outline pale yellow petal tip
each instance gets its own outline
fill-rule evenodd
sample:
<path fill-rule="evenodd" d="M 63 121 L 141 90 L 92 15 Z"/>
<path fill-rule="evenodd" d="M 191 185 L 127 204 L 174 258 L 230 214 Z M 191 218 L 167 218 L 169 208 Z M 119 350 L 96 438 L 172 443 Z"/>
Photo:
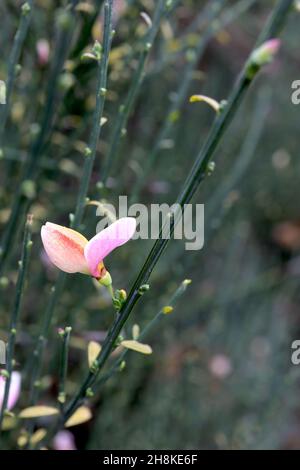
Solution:
<path fill-rule="evenodd" d="M 143 344 L 135 340 L 125 340 L 121 342 L 121 345 L 126 348 L 134 351 L 137 352 L 148 355 L 152 354 L 152 349 L 149 345 L 145 344 Z"/>
<path fill-rule="evenodd" d="M 190 285 L 192 282 L 192 280 L 190 279 L 186 279 L 183 281 L 183 285 L 186 286 Z"/>
<path fill-rule="evenodd" d="M 36 418 L 40 417 L 56 415 L 59 414 L 59 410 L 56 408 L 48 406 L 33 406 L 24 409 L 21 411 L 18 417 L 24 419 Z"/>
<path fill-rule="evenodd" d="M 212 98 L 208 97 L 204 95 L 192 95 L 190 98 L 190 103 L 203 102 L 204 102 L 214 109 L 215 113 L 219 113 L 220 109 L 220 103 Z"/>
<path fill-rule="evenodd" d="M 98 356 L 101 350 L 101 345 L 98 343 L 94 341 L 90 341 L 88 345 L 88 360 L 89 368 L 91 368 L 94 362 Z"/>
<path fill-rule="evenodd" d="M 85 406 L 80 406 L 75 412 L 65 423 L 65 427 L 70 427 L 78 425 L 88 421 L 92 418 L 92 414 L 90 409 L 89 408 Z"/>
<path fill-rule="evenodd" d="M 171 306 L 164 306 L 162 310 L 163 314 L 169 314 L 173 312 L 174 308 Z"/>

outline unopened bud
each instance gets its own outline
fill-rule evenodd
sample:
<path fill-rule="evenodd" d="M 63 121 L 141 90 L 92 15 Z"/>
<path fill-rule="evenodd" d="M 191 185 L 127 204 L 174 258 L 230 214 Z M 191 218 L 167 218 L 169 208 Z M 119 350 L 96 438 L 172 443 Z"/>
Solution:
<path fill-rule="evenodd" d="M 172 313 L 173 309 L 173 307 L 171 306 L 164 306 L 162 310 L 163 314 L 168 314 Z"/>
<path fill-rule="evenodd" d="M 138 291 L 140 295 L 142 295 L 146 292 L 149 291 L 150 287 L 149 284 L 144 284 L 141 286 L 140 287 Z"/>
<path fill-rule="evenodd" d="M 272 62 L 280 47 L 281 43 L 280 39 L 270 39 L 253 51 L 248 62 L 247 67 L 247 74 L 248 78 L 252 79 L 259 69 L 263 66 L 268 64 Z"/>
<path fill-rule="evenodd" d="M 0 80 L 0 104 L 6 104 L 6 85 L 4 81 Z"/>

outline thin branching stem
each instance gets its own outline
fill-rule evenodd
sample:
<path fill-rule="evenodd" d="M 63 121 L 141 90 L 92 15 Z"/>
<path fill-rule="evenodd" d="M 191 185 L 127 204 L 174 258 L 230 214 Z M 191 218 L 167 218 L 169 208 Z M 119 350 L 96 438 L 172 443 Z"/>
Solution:
<path fill-rule="evenodd" d="M 153 65 L 153 68 L 146 74 L 145 80 L 149 80 L 164 70 L 168 66 L 176 64 L 182 57 L 183 52 L 191 51 L 189 44 L 189 36 L 192 34 L 198 34 L 205 31 L 207 27 L 207 23 L 211 15 L 211 4 L 209 3 L 205 11 L 200 14 L 198 18 L 196 17 L 189 27 L 186 28 L 183 35 L 179 40 L 182 45 L 180 49 L 172 54 L 166 55 L 157 63 Z M 253 5 L 258 1 L 256 0 L 240 0 L 238 3 L 221 13 L 220 17 L 214 21 L 213 35 L 215 35 L 223 30 L 238 17 L 249 9 Z"/>
<path fill-rule="evenodd" d="M 7 361 L 5 373 L 6 377 L 4 395 L 1 408 L 0 417 L 0 431 L 7 407 L 11 382 L 11 377 L 13 372 L 15 347 L 18 323 L 21 309 L 24 292 L 29 259 L 32 244 L 31 239 L 31 216 L 28 217 L 25 227 L 21 259 L 19 262 L 19 270 L 16 288 L 16 293 L 14 301 L 14 304 L 10 321 L 8 346 L 7 351 Z"/>
<path fill-rule="evenodd" d="M 71 331 L 71 327 L 67 327 L 61 332 L 59 332 L 62 338 L 61 356 L 60 365 L 60 370 L 59 389 L 58 400 L 61 410 L 63 410 L 64 405 L 66 398 L 66 393 L 65 388 L 68 366 L 69 344 L 70 337 Z"/>
<path fill-rule="evenodd" d="M 168 11 L 167 9 L 165 0 L 158 0 L 153 19 L 152 24 L 144 38 L 141 48 L 141 50 L 136 69 L 127 95 L 123 104 L 119 107 L 118 114 L 113 130 L 109 149 L 101 177 L 101 182 L 105 185 L 115 162 L 122 138 L 122 136 L 126 134 L 126 125 L 130 114 L 132 110 L 139 91 L 143 82 L 145 66 L 161 23 L 162 19 Z"/>
<path fill-rule="evenodd" d="M 230 204 L 225 204 L 226 199 L 231 191 L 236 188 L 246 174 L 254 156 L 265 127 L 267 115 L 270 109 L 271 95 L 266 87 L 263 87 L 258 95 L 250 121 L 249 129 L 246 133 L 242 147 L 235 161 L 231 166 L 228 177 L 223 180 L 205 206 L 206 219 L 211 222 L 205 228 L 205 236 L 207 240 L 211 239 L 213 234 L 220 226 L 225 217 L 234 206 Z M 182 249 L 177 249 L 170 253 L 169 251 L 169 264 L 176 264 L 178 260 L 182 255 Z M 192 268 L 195 262 L 200 262 L 195 257 L 191 257 L 189 261 L 187 261 L 186 266 L 188 270 Z M 162 275 L 167 268 L 166 266 L 160 274 Z"/>
<path fill-rule="evenodd" d="M 162 238 L 166 230 L 166 224 L 170 227 L 169 234 L 173 234 L 175 226 L 175 214 L 172 214 L 162 226 L 159 237 L 154 244 L 130 292 L 117 317 L 109 331 L 96 361 L 96 368 L 90 371 L 76 394 L 67 406 L 61 423 L 66 421 L 74 412 L 84 399 L 87 391 L 96 381 L 99 373 L 105 364 L 115 346 L 117 338 L 130 315 L 135 305 L 141 296 L 140 287 L 148 281 L 152 272 L 169 242 L 169 238 Z M 209 164 L 215 151 L 237 111 L 244 96 L 260 67 L 256 67 L 254 72 L 252 68 L 251 54 L 244 67 L 229 97 L 227 104 L 215 120 L 209 135 L 198 155 L 191 171 L 177 199 L 179 206 L 184 209 L 184 204 L 189 203 L 206 177 Z M 279 0 L 275 6 L 272 14 L 259 39 L 259 44 L 278 35 L 286 20 L 294 0 Z M 248 72 L 251 67 L 251 74 Z"/>
<path fill-rule="evenodd" d="M 104 27 L 103 48 L 102 59 L 99 61 L 98 72 L 97 95 L 96 106 L 93 119 L 93 125 L 89 144 L 86 150 L 85 161 L 78 196 L 75 214 L 72 227 L 77 229 L 81 222 L 85 206 L 92 171 L 97 151 L 97 147 L 100 136 L 101 128 L 101 119 L 103 115 L 104 104 L 107 91 L 107 76 L 109 57 L 113 33 L 112 30 L 112 10 L 113 0 L 106 0 L 104 7 Z"/>

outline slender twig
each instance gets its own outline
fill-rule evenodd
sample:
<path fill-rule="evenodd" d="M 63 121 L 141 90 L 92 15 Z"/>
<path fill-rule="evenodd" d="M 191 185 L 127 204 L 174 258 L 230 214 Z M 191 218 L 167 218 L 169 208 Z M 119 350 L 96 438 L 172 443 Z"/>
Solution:
<path fill-rule="evenodd" d="M 7 352 L 7 361 L 5 373 L 6 378 L 4 394 L 0 415 L 0 431 L 7 406 L 11 382 L 11 378 L 13 371 L 15 347 L 18 323 L 20 314 L 25 285 L 25 284 L 30 252 L 32 244 L 31 239 L 31 231 L 30 229 L 32 217 L 28 215 L 24 233 L 22 253 L 19 263 L 19 270 L 16 288 L 16 294 L 10 322 L 9 333 L 9 338 Z"/>
<path fill-rule="evenodd" d="M 148 80 L 160 73 L 169 65 L 174 64 L 181 58 L 183 53 L 191 50 L 189 44 L 189 37 L 192 33 L 197 34 L 201 33 L 206 30 L 209 19 L 211 15 L 211 4 L 209 3 L 206 10 L 199 15 L 184 32 L 183 36 L 178 40 L 182 45 L 178 51 L 164 56 L 158 63 L 154 64 L 152 69 L 146 74 L 145 80 Z M 249 9 L 253 5 L 258 1 L 256 0 L 241 0 L 237 3 L 223 12 L 219 18 L 214 21 L 214 27 L 212 31 L 214 36 L 223 30 L 238 17 Z"/>
<path fill-rule="evenodd" d="M 127 355 L 130 351 L 129 349 L 125 349 L 119 356 L 109 370 L 102 375 L 99 379 L 95 385 L 97 389 L 105 384 L 114 374 L 120 370 L 120 367 Z M 138 341 L 142 341 L 146 337 L 150 331 L 154 329 L 160 321 L 168 316 L 165 312 L 163 306 L 159 311 L 146 326 L 140 333 L 137 339 Z M 167 304 L 168 307 L 174 307 L 174 306 L 179 298 L 184 293 L 191 282 L 190 280 L 184 280 L 177 289 L 170 299 Z"/>
<path fill-rule="evenodd" d="M 3 144 L 3 137 L 5 128 L 9 113 L 11 97 L 15 82 L 17 71 L 17 66 L 18 66 L 24 42 L 26 38 L 29 27 L 32 14 L 33 0 L 29 0 L 21 6 L 21 17 L 17 31 L 13 42 L 13 46 L 9 57 L 6 87 L 6 100 L 5 104 L 0 107 L 1 111 L 0 122 L 0 151 L 3 152 L 2 148 Z"/>
<path fill-rule="evenodd" d="M 104 7 L 104 20 L 103 49 L 102 58 L 98 64 L 98 71 L 96 107 L 95 109 L 89 145 L 86 150 L 85 162 L 79 190 L 75 214 L 72 223 L 72 228 L 78 228 L 82 219 L 84 209 L 94 161 L 96 156 L 98 143 L 101 130 L 101 119 L 105 101 L 108 63 L 113 33 L 112 30 L 112 12 L 113 0 L 106 0 Z M 45 345 L 49 332 L 54 312 L 64 287 L 65 273 L 61 272 L 51 292 L 49 302 L 45 311 L 44 316 L 43 324 L 34 355 L 34 363 L 32 367 L 31 390 L 29 401 L 32 406 L 37 401 L 39 390 L 41 370 Z"/>
<path fill-rule="evenodd" d="M 62 422 L 66 421 L 74 412 L 84 399 L 87 391 L 96 381 L 99 373 L 105 364 L 115 346 L 116 341 L 124 325 L 128 319 L 135 305 L 141 296 L 140 286 L 146 283 L 169 242 L 169 238 L 162 238 L 168 227 L 171 237 L 174 233 L 176 214 L 172 213 L 161 229 L 160 234 L 149 254 L 126 300 L 108 333 L 98 357 L 95 362 L 96 367 L 90 371 L 76 394 L 66 408 Z M 253 70 L 252 53 L 251 53 L 230 96 L 227 104 L 221 114 L 217 116 L 207 140 L 201 149 L 192 169 L 177 200 L 178 204 L 184 209 L 184 204 L 188 204 L 207 175 L 208 166 L 213 155 L 222 138 L 238 109 L 242 99 L 260 68 L 256 63 Z M 276 5 L 270 18 L 259 39 L 259 44 L 276 36 L 285 22 L 293 0 L 280 0 Z"/>
<path fill-rule="evenodd" d="M 154 145 L 143 166 L 141 175 L 133 186 L 129 203 L 135 202 L 138 198 L 146 178 L 150 171 L 153 167 L 162 147 L 163 142 L 170 137 L 178 118 L 180 115 L 180 111 L 187 98 L 190 85 L 194 76 L 194 71 L 202 57 L 210 40 L 219 32 L 232 22 L 254 4 L 257 0 L 243 0 L 227 11 L 219 21 L 215 20 L 225 2 L 221 2 L 217 1 L 211 4 L 209 27 L 201 37 L 197 46 L 193 54 L 186 67 L 174 99 L 171 103 Z"/>
<path fill-rule="evenodd" d="M 57 108 L 57 98 L 59 90 L 59 77 L 66 59 L 69 49 L 74 29 L 72 24 L 74 11 L 78 0 L 70 0 L 67 10 L 62 13 L 55 50 L 53 65 L 49 79 L 46 102 L 41 125 L 40 131 L 30 150 L 27 161 L 25 162 L 16 193 L 13 201 L 9 219 L 3 232 L 0 247 L 0 273 L 3 272 L 6 261 L 10 253 L 16 236 L 18 232 L 18 227 L 30 205 L 31 201 L 26 191 L 24 191 L 25 187 L 28 183 L 34 187 L 38 175 L 39 165 L 45 145 L 52 130 L 53 119 Z"/>
<path fill-rule="evenodd" d="M 108 153 L 101 177 L 101 181 L 105 186 L 112 167 L 114 165 L 121 142 L 122 137 L 126 132 L 126 125 L 144 78 L 144 71 L 147 60 L 153 45 L 153 43 L 158 32 L 161 21 L 164 16 L 168 11 L 165 0 L 158 0 L 153 19 L 152 24 L 144 38 L 142 45 L 142 48 L 134 75 L 127 95 L 123 104 L 119 107 L 118 114 L 112 134 L 110 145 Z"/>
<path fill-rule="evenodd" d="M 66 393 L 65 388 L 68 366 L 69 343 L 71 327 L 67 327 L 58 334 L 62 337 L 61 359 L 60 364 L 60 372 L 59 389 L 58 400 L 61 410 L 63 410 L 64 405 L 66 398 Z"/>

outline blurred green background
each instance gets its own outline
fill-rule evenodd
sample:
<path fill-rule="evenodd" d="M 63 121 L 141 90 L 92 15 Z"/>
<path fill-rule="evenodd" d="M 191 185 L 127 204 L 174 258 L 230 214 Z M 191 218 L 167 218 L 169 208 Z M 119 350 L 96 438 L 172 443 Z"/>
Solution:
<path fill-rule="evenodd" d="M 274 63 L 265 68 L 253 85 L 215 155 L 216 169 L 203 185 L 194 202 L 205 203 L 205 245 L 201 251 L 185 251 L 183 241 L 172 241 L 151 276 L 150 289 L 136 307 L 123 334 L 129 336 L 133 324 L 146 325 L 161 307 L 168 304 L 173 293 L 184 279 L 191 279 L 192 283 L 176 304 L 175 308 L 146 339 L 153 348 L 151 357 L 129 352 L 124 370 L 115 374 L 93 399 L 93 421 L 72 429 L 78 449 L 227 449 L 298 448 L 300 444 L 299 411 L 299 367 L 291 365 L 291 342 L 299 337 L 300 212 L 298 200 L 300 196 L 298 151 L 300 107 L 291 103 L 291 83 L 299 78 L 299 13 L 294 10 L 284 31 L 282 48 Z M 104 125 L 90 187 L 90 199 L 117 203 L 119 194 L 131 196 L 166 121 L 170 104 L 175 100 L 197 46 L 210 28 L 240 5 L 240 0 L 228 1 L 214 20 L 210 17 L 212 1 L 182 0 L 162 23 L 146 66 L 146 73 L 105 191 L 100 184 L 118 108 L 126 96 L 136 63 L 139 45 L 148 26 L 139 13 L 146 12 L 152 18 L 155 1 L 149 0 L 115 1 L 115 32 L 110 64 L 105 112 L 108 122 Z M 17 368 L 23 372 L 23 386 L 18 408 L 26 407 L 32 350 L 51 287 L 59 271 L 49 265 L 42 248 L 39 231 L 45 220 L 68 226 L 69 216 L 74 210 L 83 161 L 83 152 L 90 132 L 94 98 L 96 67 L 93 62 L 79 60 L 83 50 L 89 51 L 101 31 L 103 21 L 99 17 L 80 50 L 76 50 L 81 33 L 101 2 L 81 1 L 75 13 L 71 39 L 55 104 L 55 117 L 39 162 L 40 171 L 35 185 L 25 188 L 34 218 L 33 247 L 17 345 Z M 137 201 L 144 204 L 173 202 L 212 124 L 214 112 L 204 104 L 189 104 L 188 97 L 195 93 L 211 96 L 218 100 L 225 100 L 275 1 L 253 2 L 210 38 L 191 71 L 187 97 L 171 117 L 172 129 L 162 141 L 155 163 L 147 172 Z M 36 0 L 29 31 L 21 57 L 22 68 L 18 75 L 2 144 L 3 154 L 0 163 L 0 231 L 4 230 L 23 164 L 42 118 L 52 61 L 57 45 L 57 16 L 67 1 Z M 102 340 L 115 314 L 106 293 L 96 288 L 86 276 L 69 275 L 58 306 L 46 351 L 40 403 L 54 403 L 57 394 L 58 327 L 69 325 L 73 327 L 67 390 L 70 397 L 87 371 L 86 344 L 92 338 Z M 137 240 L 112 254 L 106 264 L 113 277 L 115 287 L 129 290 L 153 241 Z M 12 304 L 22 237 L 19 232 L 1 281 L 0 328 L 5 339 Z M 19 19 L 21 2 L 5 0 L 0 5 L 1 28 L 0 79 L 6 80 L 7 62 Z M 86 236 L 94 235 L 97 221 L 95 205 L 87 205 L 82 231 Z M 18 432 L 13 430 L 4 434 L 2 448 L 15 448 Z M 37 48 L 41 40 L 47 40 L 49 56 L 43 64 Z"/>

